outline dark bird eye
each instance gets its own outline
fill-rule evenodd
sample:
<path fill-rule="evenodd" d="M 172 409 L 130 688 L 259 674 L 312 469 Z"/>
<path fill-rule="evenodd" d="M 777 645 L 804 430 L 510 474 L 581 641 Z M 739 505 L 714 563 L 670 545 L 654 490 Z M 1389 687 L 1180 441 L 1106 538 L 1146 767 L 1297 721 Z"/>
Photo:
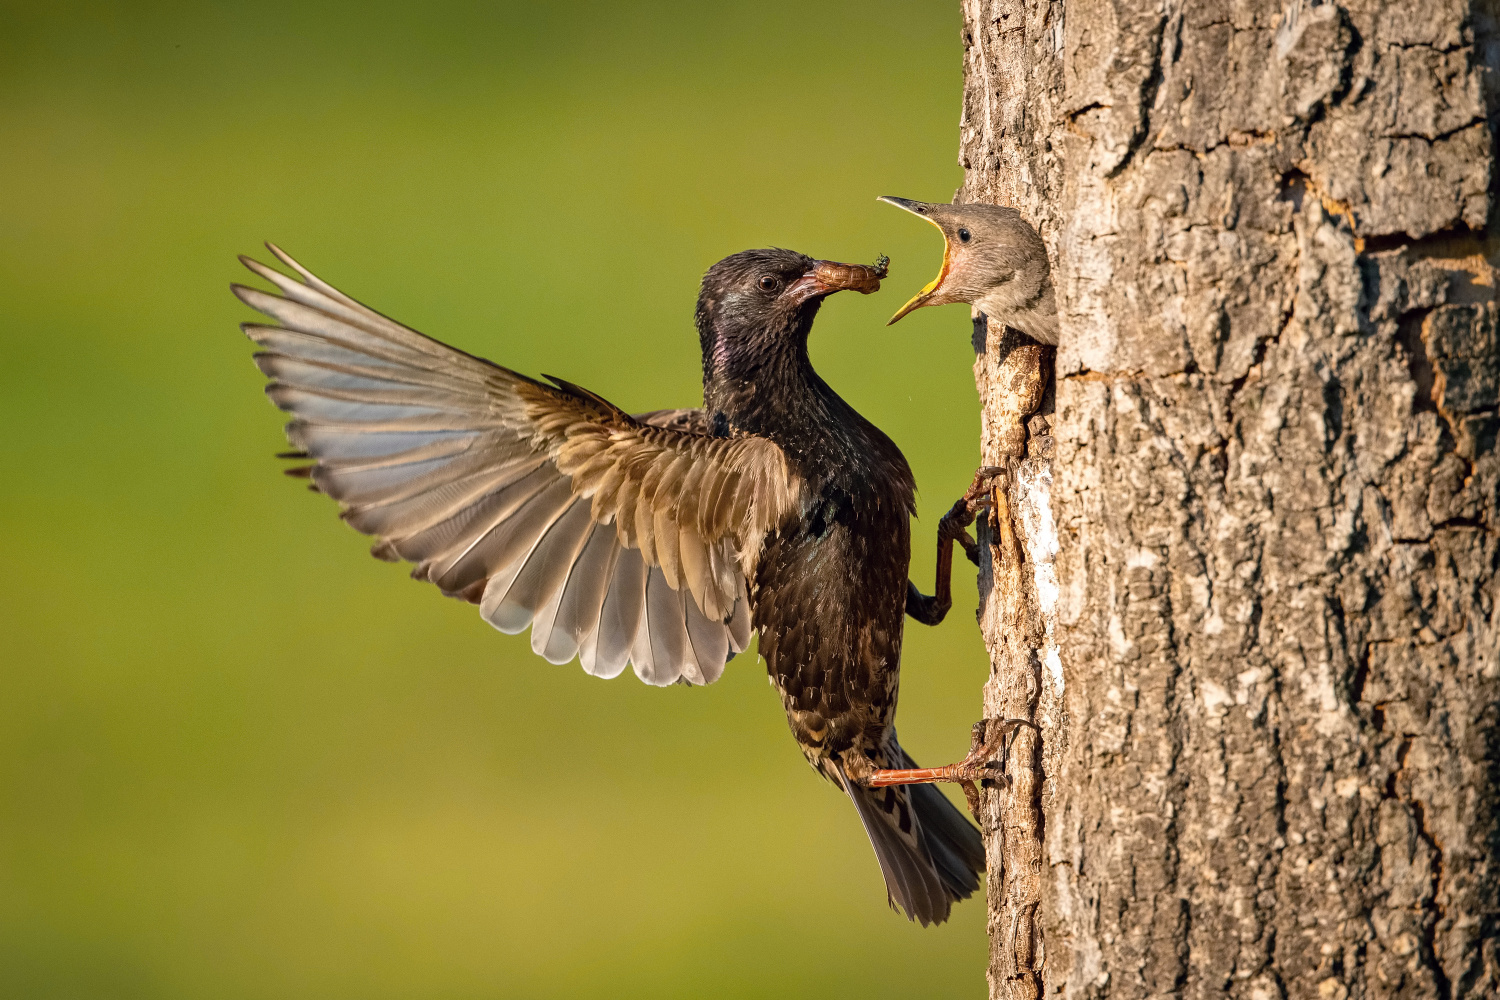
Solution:
<path fill-rule="evenodd" d="M 769 275 L 765 275 L 760 278 L 758 283 L 760 288 L 768 292 L 775 291 L 779 285 L 779 280 L 773 276 Z"/>
<path fill-rule="evenodd" d="M 966 243 L 971 240 L 971 233 L 965 228 L 959 228 L 957 232 L 959 238 L 961 242 Z"/>

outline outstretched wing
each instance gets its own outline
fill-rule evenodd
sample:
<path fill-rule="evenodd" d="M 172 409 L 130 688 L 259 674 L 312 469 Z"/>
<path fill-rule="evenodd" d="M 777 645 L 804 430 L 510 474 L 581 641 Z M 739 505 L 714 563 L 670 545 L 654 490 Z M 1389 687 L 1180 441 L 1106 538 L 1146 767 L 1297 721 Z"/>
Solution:
<path fill-rule="evenodd" d="M 494 627 L 512 634 L 531 626 L 533 650 L 556 664 L 578 657 L 588 673 L 612 678 L 629 662 L 647 684 L 711 683 L 750 639 L 749 578 L 763 538 L 794 507 L 798 485 L 779 446 L 755 436 L 712 437 L 692 411 L 659 411 L 637 420 L 590 392 L 555 378 L 550 386 L 452 348 L 378 314 L 328 285 L 272 245 L 272 252 L 302 277 L 299 281 L 244 257 L 247 268 L 276 286 L 280 295 L 234 285 L 237 297 L 280 325 L 243 324 L 246 334 L 263 348 L 254 359 L 271 381 L 265 390 L 276 405 L 292 414 L 287 438 L 314 463 L 298 471 L 341 504 L 343 518 L 359 531 L 379 537 L 374 555 L 417 563 L 412 575 L 475 604 Z"/>

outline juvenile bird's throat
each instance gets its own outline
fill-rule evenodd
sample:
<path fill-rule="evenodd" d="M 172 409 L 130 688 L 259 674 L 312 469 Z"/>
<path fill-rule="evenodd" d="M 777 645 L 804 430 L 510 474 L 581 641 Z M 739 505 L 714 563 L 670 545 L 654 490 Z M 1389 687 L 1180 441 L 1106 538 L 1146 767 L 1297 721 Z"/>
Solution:
<path fill-rule="evenodd" d="M 938 274 L 924 286 L 892 316 L 887 325 L 893 324 L 910 312 L 924 305 L 931 304 L 929 301 L 938 290 L 949 273 L 951 266 L 950 244 L 944 234 L 943 257 Z"/>

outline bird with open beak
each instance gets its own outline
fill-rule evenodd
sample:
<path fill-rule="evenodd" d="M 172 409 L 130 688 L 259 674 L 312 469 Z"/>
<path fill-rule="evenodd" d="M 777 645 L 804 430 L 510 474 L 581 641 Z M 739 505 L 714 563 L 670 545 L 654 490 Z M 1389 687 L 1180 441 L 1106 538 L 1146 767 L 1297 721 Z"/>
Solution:
<path fill-rule="evenodd" d="M 504 633 L 531 630 L 531 649 L 555 665 L 577 658 L 589 674 L 614 678 L 628 666 L 649 685 L 713 683 L 755 633 L 794 736 L 810 764 L 849 795 L 874 848 L 892 902 L 922 924 L 940 922 L 978 887 L 985 856 L 978 830 L 931 785 L 875 787 L 876 773 L 915 768 L 896 739 L 895 720 L 904 616 L 935 624 L 952 604 L 947 573 L 953 540 L 974 547 L 961 527 L 974 519 L 962 500 L 940 526 L 938 593 L 923 596 L 908 577 L 915 486 L 910 468 L 894 442 L 837 395 L 810 366 L 807 338 L 824 299 L 840 290 L 876 291 L 887 267 L 833 263 L 781 249 L 750 250 L 720 260 L 704 275 L 696 312 L 704 379 L 704 407 L 629 415 L 596 394 L 557 378 L 539 381 L 439 343 L 360 304 L 271 247 L 297 278 L 242 258 L 276 293 L 235 285 L 238 298 L 276 322 L 244 324 L 274 403 L 293 417 L 286 432 L 304 465 L 289 470 L 337 501 L 347 524 L 378 539 L 373 555 L 415 563 L 412 575 L 478 607 L 483 618 Z"/>
<path fill-rule="evenodd" d="M 1056 307 L 1046 248 L 1036 230 L 1013 208 L 978 203 L 958 204 L 926 203 L 886 195 L 879 199 L 926 219 L 942 231 L 945 247 L 939 273 L 891 317 L 892 324 L 919 307 L 965 302 L 979 309 L 990 321 L 1014 328 L 1042 344 L 1056 346 L 1059 338 Z"/>

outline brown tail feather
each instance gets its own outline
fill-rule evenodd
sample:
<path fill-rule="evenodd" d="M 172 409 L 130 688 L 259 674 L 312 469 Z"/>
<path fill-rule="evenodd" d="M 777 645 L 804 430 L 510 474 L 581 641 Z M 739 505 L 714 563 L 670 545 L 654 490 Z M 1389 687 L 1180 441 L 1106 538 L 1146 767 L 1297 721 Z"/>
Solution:
<path fill-rule="evenodd" d="M 924 926 L 947 920 L 954 902 L 967 898 L 976 890 L 985 864 L 981 834 L 937 789 L 929 785 L 901 786 L 872 789 L 855 784 L 837 764 L 839 780 L 854 804 L 877 857 L 891 902 Z M 887 752 L 892 767 L 916 766 L 893 740 Z"/>

